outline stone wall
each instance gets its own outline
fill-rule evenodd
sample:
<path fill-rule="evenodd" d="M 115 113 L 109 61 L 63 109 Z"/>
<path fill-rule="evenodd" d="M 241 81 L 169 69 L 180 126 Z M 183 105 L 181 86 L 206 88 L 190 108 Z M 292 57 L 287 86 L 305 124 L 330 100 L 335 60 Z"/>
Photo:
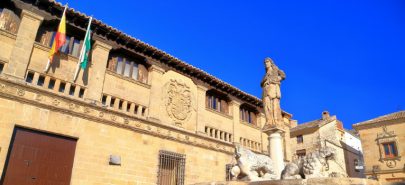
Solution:
<path fill-rule="evenodd" d="M 156 184 L 157 180 L 158 162 L 158 156 L 159 150 L 165 150 L 179 153 L 186 154 L 186 174 L 185 179 L 187 184 L 212 180 L 214 179 L 220 181 L 225 179 L 225 165 L 231 162 L 232 158 L 230 151 L 225 152 L 221 152 L 159 137 L 113 126 L 64 113 L 43 108 L 3 98 L 0 98 L 0 108 L 2 112 L 7 112 L 7 114 L 2 114 L 0 121 L 0 145 L 1 149 L 0 156 L 0 173 L 4 170 L 3 168 L 14 127 L 19 126 L 29 128 L 71 137 L 78 138 L 71 184 Z M 109 155 L 119 155 L 122 159 L 122 166 L 112 166 L 108 164 Z"/>
<path fill-rule="evenodd" d="M 398 120 L 385 121 L 380 123 L 367 126 L 358 126 L 356 129 L 359 133 L 362 144 L 364 155 L 365 173 L 367 177 L 372 178 L 377 178 L 383 182 L 390 181 L 394 181 L 397 179 L 405 179 L 405 161 L 403 158 L 405 155 L 405 128 L 404 130 L 405 123 L 405 119 L 396 119 Z M 384 156 L 384 152 L 381 145 L 377 142 L 378 135 L 383 135 L 385 134 L 388 136 L 386 140 L 382 139 L 379 143 L 389 141 L 392 142 L 396 142 L 397 146 L 398 154 L 399 158 L 392 160 L 386 160 Z M 387 129 L 384 132 L 384 126 Z"/>
<path fill-rule="evenodd" d="M 183 74 L 180 70 L 166 67 L 149 57 L 142 55 L 149 63 L 149 77 L 146 83 L 126 78 L 105 69 L 111 47 L 111 41 L 102 39 L 95 34 L 92 47 L 91 60 L 88 71 L 80 71 L 77 80 L 73 82 L 73 76 L 79 58 L 65 54 L 60 54 L 48 72 L 44 72 L 50 48 L 35 41 L 38 28 L 42 26 L 44 20 L 57 20 L 47 12 L 33 8 L 33 12 L 22 10 L 20 30 L 15 34 L 0 29 L 0 62 L 5 64 L 3 72 L 0 76 L 0 112 L 4 113 L 0 116 L 0 174 L 4 170 L 13 130 L 16 126 L 72 137 L 78 139 L 73 169 L 72 184 L 156 184 L 158 172 L 158 150 L 166 150 L 186 155 L 186 167 L 185 184 L 215 180 L 220 181 L 225 179 L 225 165 L 233 162 L 234 144 L 238 144 L 241 137 L 261 144 L 256 153 L 267 153 L 268 140 L 267 135 L 260 131 L 266 121 L 262 113 L 258 114 L 258 125 L 243 123 L 239 117 L 239 106 L 246 102 L 230 95 L 229 116 L 206 108 L 205 93 L 213 87 Z M 231 134 L 231 140 L 210 137 L 205 132 L 205 126 Z M 107 163 L 110 154 L 122 156 L 122 166 L 112 166 Z M 32 81 L 27 83 L 25 79 L 29 73 L 34 75 Z M 15 1 L 17 8 L 31 6 L 27 4 L 20 6 L 21 1 Z M 64 92 L 58 92 L 62 84 L 66 84 Z M 42 85 L 37 85 L 41 77 L 45 79 Z M 290 118 L 285 118 L 286 125 L 289 125 Z M 54 79 L 55 83 L 53 87 L 48 86 Z M 284 139 L 288 143 L 289 137 Z M 177 107 L 179 102 L 184 103 Z"/>

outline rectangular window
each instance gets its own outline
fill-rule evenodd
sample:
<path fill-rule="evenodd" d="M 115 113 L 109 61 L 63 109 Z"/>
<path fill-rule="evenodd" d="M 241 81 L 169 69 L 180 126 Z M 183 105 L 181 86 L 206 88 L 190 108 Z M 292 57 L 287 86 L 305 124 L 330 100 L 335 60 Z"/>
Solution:
<path fill-rule="evenodd" d="M 303 143 L 303 135 L 298 135 L 297 138 L 297 143 Z"/>
<path fill-rule="evenodd" d="M 126 111 L 129 112 L 130 110 L 131 103 L 128 102 L 127 105 Z"/>
<path fill-rule="evenodd" d="M 398 155 L 396 144 L 395 142 L 390 142 L 388 143 L 384 143 L 382 144 L 384 149 L 384 153 L 386 158 L 390 158 L 397 157 Z"/>
<path fill-rule="evenodd" d="M 60 50 L 62 53 L 69 54 L 69 47 L 70 39 L 72 39 L 68 36 L 66 36 L 66 41 L 64 45 L 62 46 Z"/>
<path fill-rule="evenodd" d="M 58 92 L 59 91 L 61 93 L 63 93 L 65 91 L 66 83 L 62 82 L 61 81 L 59 88 Z"/>
<path fill-rule="evenodd" d="M 51 78 L 48 85 L 48 89 L 52 89 L 50 90 L 54 89 L 55 83 L 56 82 L 55 79 L 53 79 Z"/>
<path fill-rule="evenodd" d="M 166 151 L 161 150 L 159 153 L 159 164 L 158 179 L 158 183 L 156 184 L 163 185 L 184 185 L 185 167 L 185 155 L 172 152 Z"/>
<path fill-rule="evenodd" d="M 123 100 L 119 100 L 119 107 L 118 107 L 121 111 L 123 107 Z"/>
<path fill-rule="evenodd" d="M 49 43 L 49 47 L 52 47 L 53 42 L 56 35 L 56 32 L 51 32 L 51 34 L 50 39 L 48 43 Z"/>
<path fill-rule="evenodd" d="M 124 58 L 118 57 L 117 57 L 117 60 L 116 73 L 121 74 L 122 74 L 123 68 L 124 67 L 123 64 L 124 66 L 123 59 Z"/>
<path fill-rule="evenodd" d="M 80 88 L 79 93 L 79 98 L 83 98 L 85 90 L 84 88 Z"/>
<path fill-rule="evenodd" d="M 116 98 L 111 97 L 110 106 L 110 107 L 114 107 L 115 99 Z"/>
<path fill-rule="evenodd" d="M 103 95 L 102 100 L 102 104 L 105 105 L 106 105 L 107 97 L 106 95 Z"/>
<path fill-rule="evenodd" d="M 122 74 L 126 77 L 130 77 L 131 66 L 131 62 L 127 60 L 125 61 L 125 65 L 124 74 Z"/>
<path fill-rule="evenodd" d="M 0 75 L 2 73 L 4 66 L 4 64 L 2 63 L 0 63 Z"/>
<path fill-rule="evenodd" d="M 137 114 L 138 112 L 139 106 L 137 105 L 135 105 L 134 112 L 134 114 Z"/>
<path fill-rule="evenodd" d="M 39 86 L 43 86 L 45 81 L 45 77 L 46 76 L 40 75 L 38 79 L 37 85 Z"/>
<path fill-rule="evenodd" d="M 143 106 L 141 114 L 143 116 L 145 116 L 146 110 L 145 106 L 144 108 Z"/>
<path fill-rule="evenodd" d="M 71 86 L 69 90 L 69 94 L 70 96 L 74 96 L 74 94 L 76 86 L 75 85 L 71 85 Z"/>
<path fill-rule="evenodd" d="M 66 83 L 65 82 L 61 82 L 59 86 L 59 92 L 61 93 L 65 92 Z"/>
<path fill-rule="evenodd" d="M 226 181 L 232 181 L 230 180 L 234 179 L 234 177 L 232 173 L 231 172 L 232 168 L 236 165 L 232 164 L 226 164 L 226 174 L 225 172 L 226 176 Z"/>
<path fill-rule="evenodd" d="M 26 78 L 25 82 L 26 81 L 28 83 L 32 83 L 34 77 L 34 73 L 32 72 L 28 72 Z"/>
<path fill-rule="evenodd" d="M 79 53 L 80 45 L 80 41 L 76 39 L 75 40 L 74 38 L 73 43 L 71 54 L 72 56 L 79 57 L 80 51 Z"/>
<path fill-rule="evenodd" d="M 136 63 L 134 63 L 132 67 L 132 77 L 134 80 L 138 80 L 138 64 Z"/>

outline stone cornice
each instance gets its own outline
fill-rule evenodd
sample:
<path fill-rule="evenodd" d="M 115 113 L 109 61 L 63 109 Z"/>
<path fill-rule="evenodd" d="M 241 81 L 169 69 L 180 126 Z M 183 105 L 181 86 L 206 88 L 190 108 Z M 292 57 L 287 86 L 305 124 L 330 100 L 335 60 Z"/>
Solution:
<path fill-rule="evenodd" d="M 44 19 L 43 17 L 32 12 L 27 10 L 23 9 L 21 13 L 21 17 L 27 17 L 34 20 L 42 21 Z"/>
<path fill-rule="evenodd" d="M 376 171 L 368 170 L 370 171 L 365 171 L 364 174 L 367 175 L 380 174 L 395 173 L 401 173 L 405 172 L 405 168 L 398 168 L 396 169 L 382 170 Z"/>
<path fill-rule="evenodd" d="M 0 29 L 0 35 L 2 35 L 10 38 L 14 40 L 16 40 L 17 35 L 14 33 L 12 33 L 6 30 Z"/>
<path fill-rule="evenodd" d="M 11 100 L 16 101 L 51 110 L 78 117 L 99 123 L 117 127 L 170 140 L 208 149 L 228 154 L 233 154 L 234 149 L 232 144 L 216 140 L 205 136 L 199 135 L 193 132 L 176 128 L 169 125 L 164 125 L 151 120 L 135 116 L 128 115 L 125 113 L 108 109 L 98 105 L 90 104 L 85 102 L 49 92 L 38 88 L 9 80 L 0 75 L 0 97 L 6 98 Z"/>
<path fill-rule="evenodd" d="M 365 129 L 375 128 L 379 128 L 383 125 L 387 125 L 388 127 L 388 125 L 403 124 L 405 123 L 405 119 L 403 118 L 401 119 L 404 119 L 404 123 L 394 123 L 393 120 L 384 121 L 373 123 L 361 125 L 352 125 L 353 128 L 357 131 Z"/>

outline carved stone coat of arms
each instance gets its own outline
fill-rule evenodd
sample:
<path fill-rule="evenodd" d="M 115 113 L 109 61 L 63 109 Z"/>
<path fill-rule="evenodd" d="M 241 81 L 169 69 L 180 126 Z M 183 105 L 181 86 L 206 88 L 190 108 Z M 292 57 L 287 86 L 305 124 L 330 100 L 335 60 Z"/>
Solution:
<path fill-rule="evenodd" d="M 182 127 L 184 122 L 188 120 L 192 113 L 193 109 L 192 94 L 190 90 L 190 87 L 188 86 L 184 83 L 180 81 L 172 79 L 167 85 L 166 83 L 166 91 L 165 104 L 167 112 L 172 119 L 175 123 L 178 126 Z"/>

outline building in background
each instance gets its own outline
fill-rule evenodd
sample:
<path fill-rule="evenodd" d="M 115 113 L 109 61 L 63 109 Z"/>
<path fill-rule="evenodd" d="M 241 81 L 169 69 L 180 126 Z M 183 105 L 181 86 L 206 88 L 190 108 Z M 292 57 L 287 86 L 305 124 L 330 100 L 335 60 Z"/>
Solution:
<path fill-rule="evenodd" d="M 333 148 L 336 150 L 336 160 L 338 165 L 333 167 L 335 171 L 339 171 L 343 174 L 346 174 L 350 177 L 363 177 L 363 175 L 360 164 L 362 163 L 362 159 L 361 144 L 358 138 L 344 129 L 342 122 L 337 119 L 336 116 L 330 116 L 329 112 L 323 111 L 321 119 L 312 121 L 298 125 L 290 129 L 291 147 L 294 159 L 305 156 L 310 153 L 320 149 L 320 148 L 325 146 Z"/>
<path fill-rule="evenodd" d="M 77 81 L 72 81 L 85 34 L 89 17 L 70 8 L 66 11 L 66 41 L 48 72 L 44 72 L 52 39 L 58 26 L 64 7 L 60 4 L 50 0 L 1 0 L 0 5 L 0 171 L 4 184 L 30 184 L 34 181 L 38 184 L 73 184 L 190 184 L 209 181 L 224 181 L 226 177 L 226 166 L 234 161 L 234 145 L 240 144 L 258 153 L 268 154 L 268 137 L 261 129 L 265 122 L 261 100 L 238 89 L 203 71 L 95 19 L 92 23 L 92 45 L 90 66 L 88 70 L 80 71 Z M 283 112 L 285 134 L 284 139 L 286 161 L 291 159 L 289 144 L 289 130 L 291 122 L 291 114 Z"/>
<path fill-rule="evenodd" d="M 362 144 L 364 154 L 365 174 L 368 178 L 377 179 L 382 182 L 396 182 L 405 181 L 405 161 L 404 157 L 405 153 L 405 111 L 401 111 L 382 116 L 352 125 L 359 134 Z"/>

